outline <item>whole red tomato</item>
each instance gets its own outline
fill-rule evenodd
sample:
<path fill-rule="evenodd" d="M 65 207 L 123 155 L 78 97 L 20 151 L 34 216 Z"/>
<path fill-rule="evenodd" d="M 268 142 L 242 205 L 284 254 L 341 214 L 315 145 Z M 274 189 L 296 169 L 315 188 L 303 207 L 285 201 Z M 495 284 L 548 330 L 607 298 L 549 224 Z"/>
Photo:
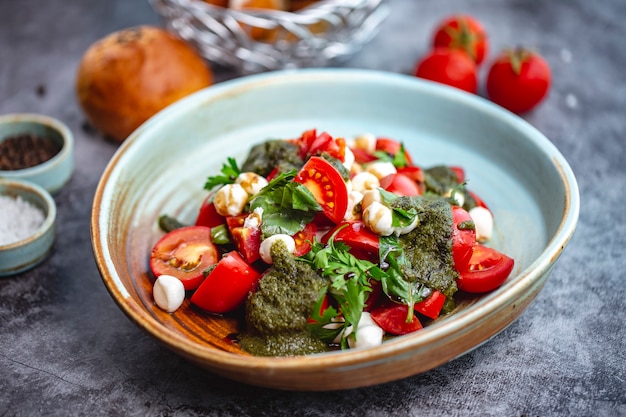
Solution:
<path fill-rule="evenodd" d="M 478 84 L 476 64 L 467 53 L 461 50 L 440 47 L 434 49 L 417 64 L 415 71 L 415 76 L 426 79 L 449 85 L 472 93 L 476 93 Z"/>
<path fill-rule="evenodd" d="M 541 102 L 547 94 L 551 84 L 551 72 L 548 64 L 542 56 L 525 48 L 518 48 L 514 50 L 506 50 L 501 53 L 492 65 L 487 76 L 486 91 L 489 98 L 495 103 L 515 113 L 524 113 L 529 111 Z"/>
<path fill-rule="evenodd" d="M 488 39 L 486 31 L 480 22 L 471 16 L 467 15 L 456 15 L 447 18 L 442 21 L 436 29 L 433 40 L 433 47 L 447 47 L 453 49 L 461 49 L 468 53 L 477 65 L 481 64 L 488 52 Z"/>

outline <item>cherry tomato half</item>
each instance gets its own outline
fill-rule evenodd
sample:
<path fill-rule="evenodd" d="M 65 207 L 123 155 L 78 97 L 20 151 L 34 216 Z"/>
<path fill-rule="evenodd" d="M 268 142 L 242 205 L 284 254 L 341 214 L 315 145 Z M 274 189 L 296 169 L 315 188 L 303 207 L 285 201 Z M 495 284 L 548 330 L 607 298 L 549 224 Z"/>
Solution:
<path fill-rule="evenodd" d="M 313 223 L 308 223 L 304 228 L 304 229 L 292 236 L 295 242 L 295 246 L 294 257 L 302 256 L 310 251 L 311 247 L 311 242 L 313 242 L 316 236 L 317 230 L 317 226 Z"/>
<path fill-rule="evenodd" d="M 328 162 L 324 158 L 313 156 L 304 165 L 297 175 L 294 181 L 301 183 L 312 193 L 316 200 L 322 207 L 324 215 L 330 219 L 335 224 L 340 222 L 343 218 L 346 212 L 348 205 L 348 194 L 346 185 L 340 173 Z"/>
<path fill-rule="evenodd" d="M 390 302 L 375 308 L 370 311 L 371 317 L 376 324 L 382 328 L 386 332 L 395 335 L 402 335 L 414 332 L 423 328 L 421 322 L 414 314 L 411 321 L 407 323 L 408 311 L 408 306 L 404 304 L 398 304 Z"/>
<path fill-rule="evenodd" d="M 204 280 L 190 298 L 191 303 L 209 312 L 216 313 L 226 313 L 235 309 L 241 305 L 249 292 L 254 290 L 259 279 L 260 274 L 245 261 L 238 252 L 232 251 L 227 254 L 218 262 L 216 266 Z"/>
<path fill-rule="evenodd" d="M 480 22 L 472 16 L 466 15 L 455 15 L 443 20 L 436 29 L 433 39 L 433 47 L 446 47 L 465 51 L 478 64 L 482 63 L 488 51 L 488 39 L 486 31 Z"/>
<path fill-rule="evenodd" d="M 473 220 L 468 212 L 462 208 L 457 206 L 452 206 L 453 231 L 452 234 L 452 252 L 455 269 L 459 272 L 466 271 L 476 245 L 476 232 L 474 227 L 469 228 L 469 224 L 473 224 Z"/>
<path fill-rule="evenodd" d="M 476 245 L 467 270 L 460 273 L 460 277 L 457 280 L 457 285 L 460 290 L 472 293 L 481 293 L 490 291 L 496 289 L 504 282 L 511 272 L 514 266 L 514 260 L 507 256 L 492 248 L 487 247 L 477 243 Z"/>
<path fill-rule="evenodd" d="M 202 226 L 186 226 L 172 231 L 164 235 L 153 247 L 150 260 L 150 268 L 155 276 L 170 275 L 180 279 L 184 286 L 185 290 L 192 290 L 198 287 L 204 278 L 203 271 L 211 265 L 216 263 L 218 258 L 218 250 L 211 240 L 211 228 Z"/>

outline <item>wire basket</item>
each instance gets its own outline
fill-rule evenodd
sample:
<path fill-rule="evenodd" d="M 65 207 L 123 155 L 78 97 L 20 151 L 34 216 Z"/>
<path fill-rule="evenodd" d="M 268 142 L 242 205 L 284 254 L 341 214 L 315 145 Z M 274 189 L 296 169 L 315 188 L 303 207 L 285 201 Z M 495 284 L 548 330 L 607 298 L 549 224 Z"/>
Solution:
<path fill-rule="evenodd" d="M 200 0 L 147 0 L 163 20 L 166 27 L 193 45 L 200 54 L 210 62 L 227 67 L 233 67 L 244 73 L 251 73 L 290 68 L 325 66 L 345 60 L 357 52 L 375 36 L 388 11 L 385 0 L 324 0 L 296 12 L 254 9 L 238 10 L 211 5 Z"/>

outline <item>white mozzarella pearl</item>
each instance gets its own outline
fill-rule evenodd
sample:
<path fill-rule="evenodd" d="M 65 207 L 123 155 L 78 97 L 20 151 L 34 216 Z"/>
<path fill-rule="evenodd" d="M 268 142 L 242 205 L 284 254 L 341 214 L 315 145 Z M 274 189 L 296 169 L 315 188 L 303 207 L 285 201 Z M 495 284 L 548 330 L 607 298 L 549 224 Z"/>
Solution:
<path fill-rule="evenodd" d="M 375 135 L 371 133 L 364 133 L 356 136 L 353 140 L 351 144 L 352 147 L 363 150 L 371 154 L 375 152 L 376 148 L 376 144 L 377 140 Z"/>
<path fill-rule="evenodd" d="M 379 188 L 380 184 L 379 179 L 374 174 L 367 172 L 360 172 L 353 177 L 351 181 L 353 190 L 363 192 L 367 190 Z"/>
<path fill-rule="evenodd" d="M 397 173 L 397 169 L 391 162 L 381 161 L 377 161 L 371 163 L 366 166 L 366 171 L 376 176 L 379 180 L 389 175 Z"/>
<path fill-rule="evenodd" d="M 378 203 L 382 202 L 382 197 L 379 190 L 377 189 L 373 189 L 371 190 L 367 190 L 363 192 L 363 198 L 361 202 L 362 206 L 362 210 L 364 210 L 373 202 L 378 202 Z"/>
<path fill-rule="evenodd" d="M 168 312 L 174 312 L 181 306 L 185 298 L 185 291 L 184 286 L 178 278 L 168 275 L 161 275 L 156 280 L 153 287 L 153 298 L 158 307 Z"/>
<path fill-rule="evenodd" d="M 268 181 L 262 176 L 253 172 L 246 172 L 239 174 L 235 181 L 235 182 L 243 187 L 246 192 L 250 195 L 255 195 L 263 188 L 268 185 Z"/>
<path fill-rule="evenodd" d="M 355 156 L 353 152 L 351 151 L 349 147 L 346 147 L 345 150 L 344 160 L 343 164 L 345 168 L 349 171 L 351 170 L 355 162 Z"/>
<path fill-rule="evenodd" d="M 361 214 L 360 210 L 355 210 L 361 202 L 363 198 L 363 193 L 356 191 L 350 191 L 348 194 L 348 205 L 345 216 L 344 215 L 344 220 L 349 221 L 357 220 L 361 218 Z"/>
<path fill-rule="evenodd" d="M 362 213 L 363 221 L 368 228 L 375 233 L 384 236 L 389 236 L 395 231 L 392 225 L 392 210 L 380 203 L 376 202 L 372 202 Z"/>
<path fill-rule="evenodd" d="M 227 184 L 220 188 L 217 192 L 214 199 L 214 205 L 217 212 L 223 216 L 235 216 L 241 214 L 248 200 L 248 194 L 242 186 L 238 184 Z"/>
<path fill-rule="evenodd" d="M 287 252 L 294 253 L 295 251 L 295 243 L 294 239 L 290 236 L 285 234 L 276 234 L 264 239 L 261 243 L 259 251 L 260 256 L 263 261 L 271 265 L 273 262 L 271 255 L 271 249 L 275 242 L 280 240 L 284 242 L 287 248 Z"/>
<path fill-rule="evenodd" d="M 485 242 L 491 239 L 493 231 L 493 216 L 489 209 L 479 206 L 477 206 L 469 210 L 470 215 L 475 224 L 476 236 L 477 241 L 481 242 Z"/>

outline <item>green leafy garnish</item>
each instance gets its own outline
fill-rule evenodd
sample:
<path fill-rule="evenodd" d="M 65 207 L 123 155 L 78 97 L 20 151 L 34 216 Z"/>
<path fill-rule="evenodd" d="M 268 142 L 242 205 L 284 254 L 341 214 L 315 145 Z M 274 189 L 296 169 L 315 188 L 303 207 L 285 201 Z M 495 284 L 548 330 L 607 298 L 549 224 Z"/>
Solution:
<path fill-rule="evenodd" d="M 343 322 L 332 321 L 337 317 L 338 313 L 334 308 L 330 307 L 320 316 L 319 309 L 325 293 L 321 294 L 313 316 L 316 323 L 312 324 L 312 332 L 326 342 L 332 341 L 340 332 L 352 326 L 351 337 L 357 338 L 358 326 L 365 305 L 366 297 L 372 290 L 369 279 L 372 275 L 381 276 L 383 273 L 376 264 L 365 260 L 360 260 L 349 253 L 350 247 L 344 243 L 333 241 L 340 228 L 331 237 L 326 246 L 316 241 L 312 243 L 311 251 L 301 259 L 309 263 L 324 276 L 330 279 L 328 293 L 334 298 L 344 319 Z M 341 348 L 348 348 L 347 337 L 343 331 L 341 341 Z"/>
<path fill-rule="evenodd" d="M 222 175 L 208 177 L 204 187 L 205 189 L 210 190 L 214 188 L 217 185 L 233 184 L 241 172 L 234 158 L 228 157 L 227 159 L 228 163 L 223 164 L 221 171 Z"/>
<path fill-rule="evenodd" d="M 295 169 L 278 175 L 250 201 L 250 213 L 260 207 L 263 211 L 263 220 L 261 224 L 261 231 L 264 238 L 276 234 L 284 234 L 293 235 L 302 230 L 307 224 L 311 222 L 317 213 L 322 211 L 322 207 L 317 202 L 311 192 L 303 185 L 293 181 L 296 174 Z"/>
<path fill-rule="evenodd" d="M 409 165 L 409 162 L 406 157 L 405 149 L 402 143 L 398 152 L 393 156 L 386 152 L 381 150 L 375 151 L 374 155 L 378 160 L 386 162 L 390 162 L 397 168 L 403 168 Z"/>

